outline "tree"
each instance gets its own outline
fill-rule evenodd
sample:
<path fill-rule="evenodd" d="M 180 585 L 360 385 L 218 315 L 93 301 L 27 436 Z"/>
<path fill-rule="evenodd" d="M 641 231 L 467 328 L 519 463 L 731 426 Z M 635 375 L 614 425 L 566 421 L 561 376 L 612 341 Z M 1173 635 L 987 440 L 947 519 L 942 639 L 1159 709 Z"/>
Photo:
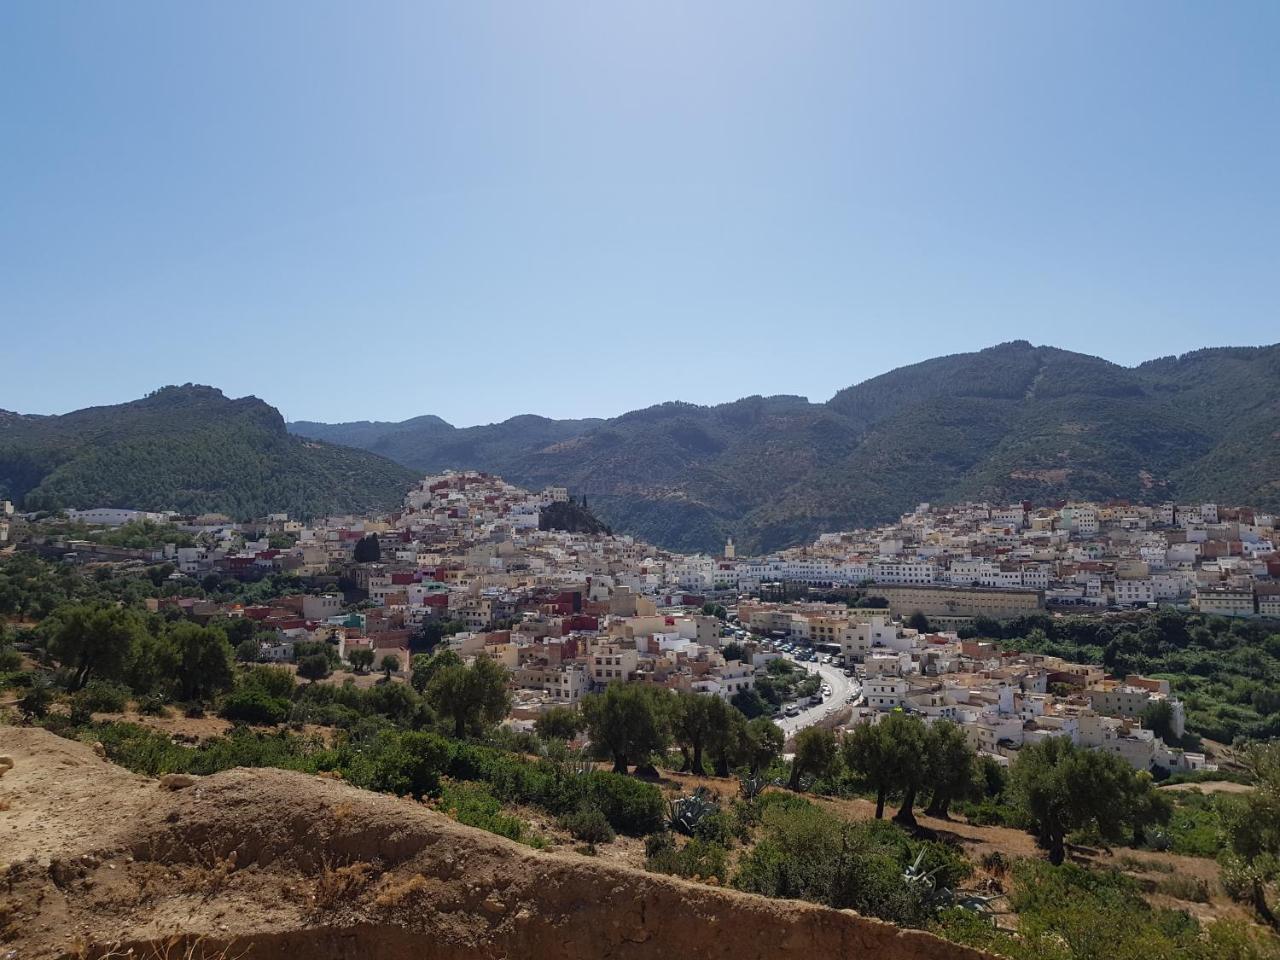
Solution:
<path fill-rule="evenodd" d="M 364 647 L 357 647 L 347 651 L 347 657 L 348 661 L 357 673 L 365 673 L 372 667 L 375 657 L 374 651 L 370 648 Z"/>
<path fill-rule="evenodd" d="M 1130 811 L 1129 820 L 1135 845 L 1145 844 L 1145 832 L 1148 827 L 1159 824 L 1167 824 L 1172 817 L 1174 805 L 1168 793 L 1157 789 L 1154 777 L 1147 771 L 1137 771 L 1134 776 L 1130 785 L 1130 795 L 1128 802 Z"/>
<path fill-rule="evenodd" d="M 843 740 L 842 749 L 846 765 L 876 791 L 876 819 L 882 819 L 888 794 L 892 791 L 918 789 L 921 782 L 915 768 L 922 768 L 926 762 L 924 725 L 918 718 L 894 711 L 882 717 L 879 722 L 858 724 Z M 914 792 L 904 799 L 904 810 L 910 811 L 906 798 L 914 804 Z"/>
<path fill-rule="evenodd" d="M 801 776 L 811 774 L 820 778 L 828 772 L 837 755 L 838 749 L 835 737 L 831 731 L 816 727 L 808 727 L 797 735 L 789 785 L 792 790 L 800 789 Z"/>
<path fill-rule="evenodd" d="M 470 668 L 459 664 L 447 666 L 434 672 L 426 687 L 426 699 L 438 713 L 453 718 L 455 736 L 461 739 L 467 731 L 485 724 L 497 723 L 505 717 L 510 707 L 507 670 L 491 657 L 476 657 Z"/>
<path fill-rule="evenodd" d="M 712 705 L 713 700 L 723 704 L 723 700 L 700 693 L 680 692 L 673 699 L 671 713 L 671 728 L 676 744 L 680 748 L 683 759 L 683 771 L 701 775 L 705 772 L 703 766 L 703 749 L 712 732 L 713 712 L 718 713 Z"/>
<path fill-rule="evenodd" d="M 745 662 L 746 654 L 745 648 L 740 644 L 736 642 L 731 642 L 724 645 L 721 650 L 722 655 L 726 661 L 734 661 Z"/>
<path fill-rule="evenodd" d="M 238 662 L 245 663 L 253 663 L 257 661 L 261 654 L 261 650 L 260 645 L 256 639 L 248 638 L 239 642 L 235 649 L 235 657 Z"/>
<path fill-rule="evenodd" d="M 1021 749 L 1011 769 L 1010 788 L 1015 801 L 1033 823 L 1040 845 L 1049 851 L 1049 861 L 1056 866 L 1065 860 L 1065 837 L 1073 831 L 1092 827 L 1108 842 L 1121 842 L 1125 825 L 1131 824 L 1135 813 L 1134 799 L 1138 792 L 1134 784 L 1135 771 L 1122 759 L 1114 753 L 1077 747 L 1065 736 L 1053 736 Z"/>
<path fill-rule="evenodd" d="M 977 756 L 962 727 L 948 721 L 939 721 L 929 726 L 927 740 L 929 783 L 932 795 L 925 814 L 942 818 L 948 817 L 950 804 L 953 800 L 966 797 L 975 791 L 978 781 Z"/>
<path fill-rule="evenodd" d="M 715 775 L 728 776 L 732 768 L 747 762 L 750 754 L 750 747 L 748 723 L 745 716 L 738 710 L 719 697 L 707 697 L 708 728 L 707 748 L 712 758 Z"/>
<path fill-rule="evenodd" d="M 297 669 L 298 676 L 308 680 L 313 683 L 330 675 L 332 671 L 327 656 L 322 653 L 316 653 L 305 656 L 299 661 Z"/>
<path fill-rule="evenodd" d="M 1280 879 L 1280 741 L 1267 744 L 1255 744 L 1243 751 L 1240 758 L 1254 780 L 1254 790 L 1243 794 L 1219 796 L 1218 801 L 1227 848 L 1223 860 L 1223 881 L 1229 892 L 1251 904 L 1262 919 L 1276 929 L 1280 929 L 1280 920 L 1270 902 L 1270 893 Z"/>
<path fill-rule="evenodd" d="M 897 785 L 904 795 L 900 807 L 893 820 L 908 826 L 915 826 L 914 803 L 918 792 L 925 788 L 931 775 L 930 767 L 929 730 L 919 716 L 895 713 L 888 718 L 889 724 L 884 734 L 893 738 L 892 751 L 897 767 Z"/>
<path fill-rule="evenodd" d="M 652 754 L 664 750 L 669 740 L 666 712 L 659 699 L 666 691 L 635 684 L 612 684 L 601 694 L 590 694 L 582 699 L 581 708 L 590 739 L 597 749 L 608 754 L 613 760 L 615 773 L 627 773 L 629 763 L 643 763 Z"/>
<path fill-rule="evenodd" d="M 380 667 L 387 681 L 389 682 L 392 674 L 399 671 L 401 665 L 399 657 L 393 654 L 388 654 L 383 656 L 380 662 Z"/>
<path fill-rule="evenodd" d="M 922 633 L 926 633 L 930 631 L 931 627 L 928 619 L 922 612 L 916 611 L 911 614 L 907 621 L 906 626 Z"/>
<path fill-rule="evenodd" d="M 432 652 L 444 638 L 463 631 L 466 627 L 463 622 L 454 620 L 439 620 L 433 619 L 425 621 L 416 639 L 415 648 L 428 653 Z"/>
<path fill-rule="evenodd" d="M 199 701 L 208 700 L 232 687 L 233 680 L 231 648 L 224 634 L 216 628 L 199 626 L 193 623 L 179 623 L 168 631 L 166 639 L 173 651 L 176 664 L 174 675 L 175 689 L 178 699 L 185 701 Z"/>
<path fill-rule="evenodd" d="M 747 751 L 746 762 L 752 774 L 756 774 L 772 765 L 781 755 L 784 746 L 785 736 L 782 730 L 768 718 L 761 716 L 749 720 L 746 727 L 747 737 Z"/>
<path fill-rule="evenodd" d="M 137 613 L 118 607 L 78 604 L 62 607 L 55 611 L 46 629 L 49 652 L 69 674 L 68 687 L 72 692 L 82 689 L 91 677 L 115 680 L 123 677 L 133 658 L 144 629 Z"/>
<path fill-rule="evenodd" d="M 535 729 L 539 737 L 545 740 L 567 741 L 573 739 L 583 727 L 584 719 L 578 711 L 568 707 L 553 706 L 541 714 L 535 722 Z"/>
<path fill-rule="evenodd" d="M 417 692 L 424 693 L 429 683 L 436 673 L 448 667 L 464 665 L 462 660 L 454 651 L 446 649 L 433 654 L 415 654 L 411 659 L 411 684 Z"/>
<path fill-rule="evenodd" d="M 769 706 L 758 691 L 753 687 L 738 691 L 731 699 L 732 705 L 740 711 L 749 719 L 759 718 L 770 712 Z"/>
<path fill-rule="evenodd" d="M 1140 717 L 1143 727 L 1150 730 L 1158 737 L 1167 743 L 1173 743 L 1176 739 L 1173 730 L 1173 709 L 1167 699 L 1150 700 L 1142 711 Z"/>
<path fill-rule="evenodd" d="M 377 536 L 371 533 L 357 541 L 354 549 L 353 560 L 358 563 L 368 563 L 379 562 L 381 558 L 380 543 Z"/>

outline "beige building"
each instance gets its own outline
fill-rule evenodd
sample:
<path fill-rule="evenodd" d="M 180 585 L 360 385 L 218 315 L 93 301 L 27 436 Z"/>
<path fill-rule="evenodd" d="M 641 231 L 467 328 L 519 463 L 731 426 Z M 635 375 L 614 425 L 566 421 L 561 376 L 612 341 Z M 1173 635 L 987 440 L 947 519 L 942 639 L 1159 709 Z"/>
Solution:
<path fill-rule="evenodd" d="M 890 614 L 897 618 L 909 617 L 918 611 L 928 617 L 960 618 L 989 617 L 995 619 L 1008 619 L 1033 613 L 1044 608 L 1044 596 L 1043 591 L 989 589 L 960 587 L 905 585 L 876 585 L 873 592 L 888 599 Z"/>

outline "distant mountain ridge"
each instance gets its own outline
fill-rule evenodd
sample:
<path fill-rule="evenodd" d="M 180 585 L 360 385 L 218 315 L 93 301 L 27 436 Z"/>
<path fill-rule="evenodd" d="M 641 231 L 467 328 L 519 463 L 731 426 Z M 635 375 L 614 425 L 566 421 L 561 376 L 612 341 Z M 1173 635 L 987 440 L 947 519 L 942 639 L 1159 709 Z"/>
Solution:
<path fill-rule="evenodd" d="M 793 396 L 753 397 L 713 407 L 669 402 L 608 419 L 556 421 L 530 415 L 484 426 L 455 428 L 433 415 L 398 423 L 288 424 L 294 434 L 362 447 L 423 472 L 462 467 L 489 470 L 525 486 L 563 485 L 590 498 L 596 513 L 613 527 L 675 549 L 716 550 L 731 535 L 743 550 L 767 550 L 804 541 L 820 532 L 891 520 L 919 502 L 972 498 L 1051 500 L 1066 498 L 1153 500 L 1176 498 L 1218 499 L 1280 510 L 1280 346 L 1205 349 L 1128 368 L 1095 357 L 1016 340 L 975 352 L 939 357 L 888 372 L 840 391 L 824 404 Z"/>
<path fill-rule="evenodd" d="M 230 399 L 213 387 L 188 384 L 163 388 L 144 398 L 119 405 L 89 408 L 58 416 L 28 416 L 0 411 L 0 497 L 14 499 L 26 510 L 111 506 L 192 513 L 220 512 L 241 519 L 285 511 L 296 517 L 393 508 L 417 475 L 401 465 L 359 449 L 328 444 L 289 434 L 280 412 L 256 397 Z"/>

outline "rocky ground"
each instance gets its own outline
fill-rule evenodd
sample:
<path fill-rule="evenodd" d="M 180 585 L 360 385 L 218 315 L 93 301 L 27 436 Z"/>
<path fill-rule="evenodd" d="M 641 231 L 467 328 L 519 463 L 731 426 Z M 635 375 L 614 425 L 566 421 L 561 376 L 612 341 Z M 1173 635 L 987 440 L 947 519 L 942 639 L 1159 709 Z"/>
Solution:
<path fill-rule="evenodd" d="M 754 958 L 873 957 L 877 960 L 976 960 L 983 955 L 915 931 L 808 904 L 774 901 L 663 876 L 577 854 L 540 852 L 464 826 L 412 801 L 362 791 L 334 780 L 278 770 L 234 770 L 206 778 L 183 778 L 168 784 L 130 774 L 98 757 L 92 748 L 34 729 L 0 726 L 0 754 L 13 760 L 0 782 L 0 956 L 10 960 L 51 957 L 204 958 L 416 958 L 656 958 L 668 956 Z"/>

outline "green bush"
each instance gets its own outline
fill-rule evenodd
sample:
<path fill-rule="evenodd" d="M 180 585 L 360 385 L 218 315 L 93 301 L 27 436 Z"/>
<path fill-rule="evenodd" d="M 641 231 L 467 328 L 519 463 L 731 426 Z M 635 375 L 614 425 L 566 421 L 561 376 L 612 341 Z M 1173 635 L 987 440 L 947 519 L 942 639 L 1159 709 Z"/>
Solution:
<path fill-rule="evenodd" d="M 736 817 L 724 810 L 717 810 L 704 816 L 694 827 L 693 834 L 695 838 L 710 841 L 727 847 L 734 838 L 737 831 L 737 824 Z"/>
<path fill-rule="evenodd" d="M 386 728 L 355 749 L 342 750 L 341 755 L 345 761 L 344 774 L 352 784 L 374 790 L 418 797 L 437 794 L 441 778 L 448 768 L 451 747 L 448 741 L 434 734 L 417 732 L 401 733 Z"/>
<path fill-rule="evenodd" d="M 18 672 L 22 666 L 22 658 L 19 652 L 11 646 L 5 645 L 0 645 L 0 674 Z"/>
<path fill-rule="evenodd" d="M 122 713 L 127 705 L 131 695 L 129 688 L 121 684 L 103 680 L 93 680 L 73 696 L 73 704 L 77 701 L 82 708 L 90 713 Z"/>
<path fill-rule="evenodd" d="M 293 699 L 298 686 L 291 672 L 283 668 L 264 665 L 255 665 L 243 670 L 239 677 L 239 686 L 259 689 L 271 697 L 287 700 Z"/>
<path fill-rule="evenodd" d="M 666 830 L 649 835 L 646 841 L 646 869 L 653 872 L 705 879 L 713 877 L 723 881 L 728 873 L 727 862 L 728 856 L 726 848 L 716 842 L 692 838 L 682 845 L 677 842 L 675 836 Z"/>
<path fill-rule="evenodd" d="M 612 842 L 615 838 L 615 833 L 602 811 L 595 807 L 585 806 L 560 817 L 559 823 L 560 827 L 566 830 L 577 840 L 592 844 L 603 844 Z"/>
<path fill-rule="evenodd" d="M 259 725 L 277 725 L 283 722 L 290 716 L 291 704 L 287 699 L 273 696 L 263 689 L 250 686 L 244 686 L 225 697 L 219 710 L 219 715 L 232 722 Z"/>
<path fill-rule="evenodd" d="M 665 805 L 659 787 L 621 774 L 597 771 L 586 775 L 586 797 L 588 803 L 599 808 L 616 831 L 631 836 L 642 836 L 653 832 L 661 827 L 665 813 Z"/>
<path fill-rule="evenodd" d="M 846 822 L 811 804 L 769 799 L 780 794 L 767 794 L 760 798 L 761 839 L 740 861 L 731 883 L 739 889 L 774 897 L 802 899 L 838 908 L 851 908 L 865 914 L 907 925 L 920 925 L 928 916 L 921 889 L 903 882 L 902 872 L 922 850 L 925 869 L 939 868 L 938 880 L 945 885 L 969 874 L 969 864 L 955 850 L 940 843 L 920 844 L 892 823 L 881 821 Z"/>
<path fill-rule="evenodd" d="M 441 790 L 440 808 L 461 823 L 499 835 L 518 842 L 532 843 L 527 824 L 517 817 L 504 813 L 500 803 L 486 784 L 469 782 L 449 782 Z M 538 837 L 537 847 L 546 842 Z"/>

